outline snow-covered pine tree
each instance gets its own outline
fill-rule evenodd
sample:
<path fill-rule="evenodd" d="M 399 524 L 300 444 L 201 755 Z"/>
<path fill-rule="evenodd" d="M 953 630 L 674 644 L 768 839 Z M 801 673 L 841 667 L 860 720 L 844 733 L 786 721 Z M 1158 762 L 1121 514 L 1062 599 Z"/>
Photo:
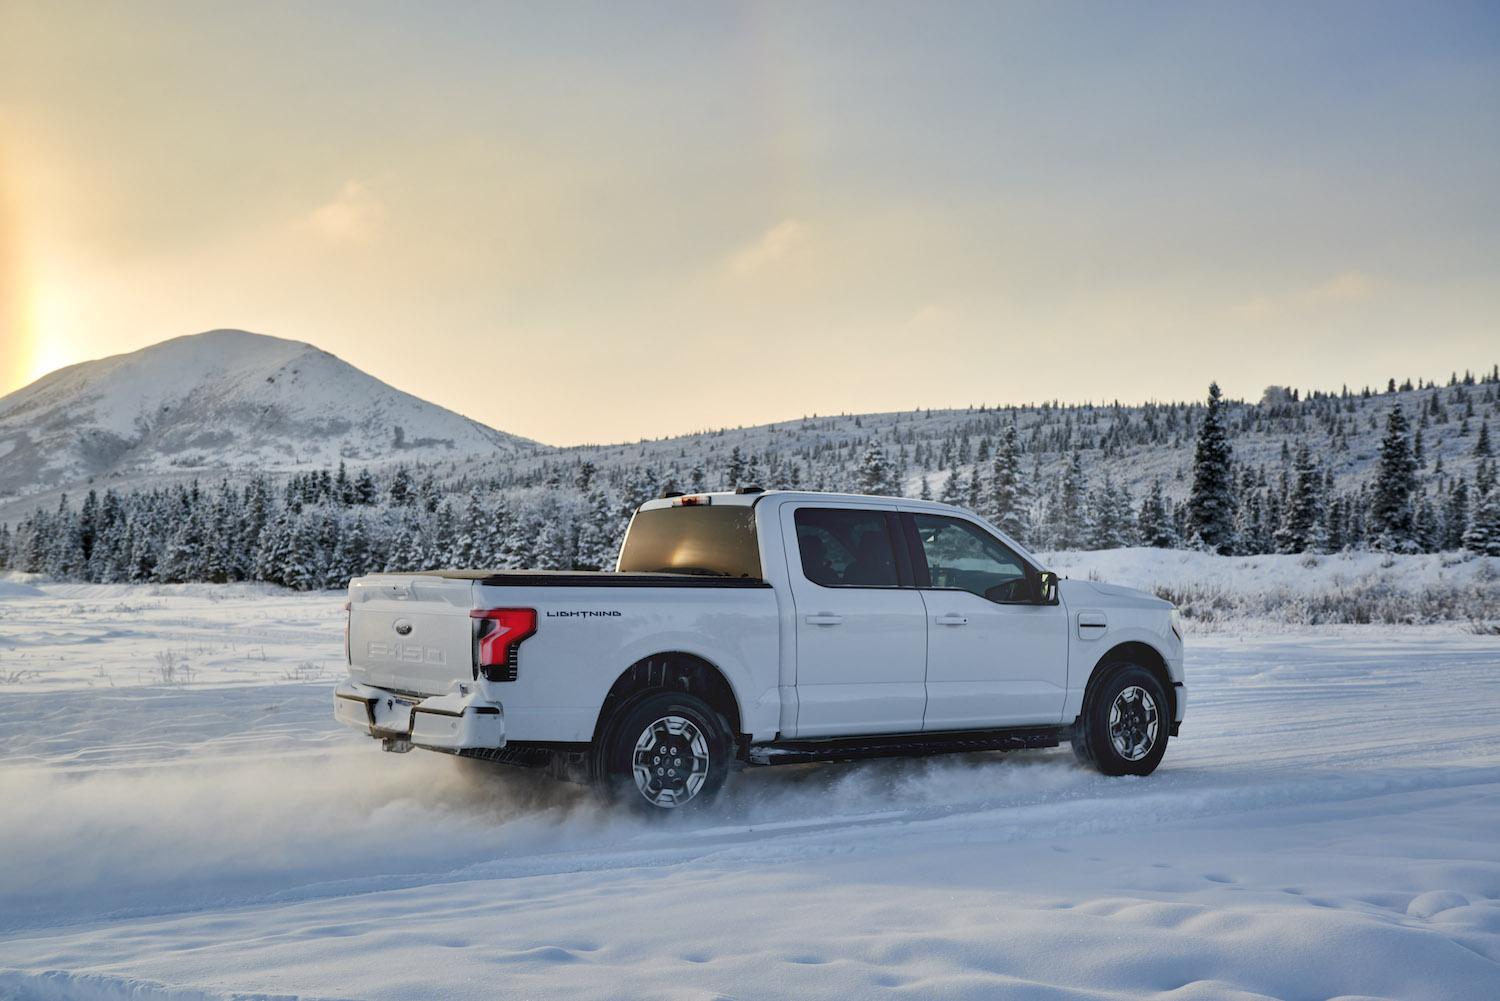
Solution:
<path fill-rule="evenodd" d="M 1437 552 L 1441 545 L 1442 531 L 1436 508 L 1424 489 L 1420 491 L 1415 504 L 1416 512 L 1414 527 L 1414 537 L 1418 550 L 1422 552 Z"/>
<path fill-rule="evenodd" d="M 892 482 L 893 472 L 887 459 L 885 451 L 878 439 L 872 436 L 861 459 L 857 475 L 858 493 L 885 496 L 893 495 L 897 492 Z"/>
<path fill-rule="evenodd" d="M 1388 551 L 1403 552 L 1416 550 L 1414 497 L 1417 487 L 1416 466 L 1412 455 L 1408 424 L 1399 401 L 1390 409 L 1381 446 L 1370 513 L 1370 528 L 1376 547 Z"/>
<path fill-rule="evenodd" d="M 740 447 L 737 445 L 732 447 L 725 469 L 725 481 L 722 487 L 732 490 L 741 485 L 745 471 L 745 461 Z"/>
<path fill-rule="evenodd" d="M 1214 381 L 1210 386 L 1205 415 L 1198 434 L 1193 465 L 1193 479 L 1188 501 L 1188 527 L 1193 544 L 1226 555 L 1232 553 L 1234 546 L 1234 529 L 1232 449 L 1227 435 L 1225 406 L 1219 386 Z"/>
<path fill-rule="evenodd" d="M 415 572 L 432 567 L 426 561 L 425 532 L 419 513 L 410 506 L 393 508 L 392 535 L 383 570 L 387 572 Z"/>
<path fill-rule="evenodd" d="M 1441 546 L 1442 550 L 1457 550 L 1464 546 L 1464 536 L 1469 524 L 1469 490 L 1466 478 L 1460 477 L 1450 488 L 1444 505 L 1443 534 Z"/>
<path fill-rule="evenodd" d="M 1050 546 L 1059 549 L 1075 549 L 1084 546 L 1088 534 L 1087 477 L 1083 469 L 1081 452 L 1075 449 L 1071 454 L 1068 466 L 1062 477 L 1059 488 L 1051 506 L 1048 519 L 1051 530 Z"/>
<path fill-rule="evenodd" d="M 1321 548 L 1319 536 L 1322 510 L 1322 499 L 1320 491 L 1322 476 L 1312 458 L 1308 445 L 1304 441 L 1297 448 L 1287 503 L 1283 509 L 1281 522 L 1275 533 L 1276 551 L 1282 553 L 1319 552 Z"/>
<path fill-rule="evenodd" d="M 254 575 L 256 579 L 273 583 L 283 583 L 282 572 L 290 553 L 292 536 L 291 515 L 288 509 L 283 507 L 277 512 L 276 516 L 267 522 L 259 537 L 254 568 Z"/>
<path fill-rule="evenodd" d="M 172 535 L 156 568 L 155 577 L 158 582 L 177 583 L 204 580 L 206 575 L 207 555 L 205 519 L 200 509 L 194 505 L 186 518 L 181 520 Z"/>
<path fill-rule="evenodd" d="M 324 587 L 344 590 L 352 578 L 371 572 L 375 565 L 372 552 L 369 528 L 363 513 L 343 523 L 338 533 L 338 539 L 330 559 L 328 572 L 325 577 Z"/>
<path fill-rule="evenodd" d="M 1003 428 L 992 461 L 987 514 L 996 526 L 1014 538 L 1021 539 L 1026 536 L 1026 497 L 1021 475 L 1017 427 L 1012 423 Z"/>
<path fill-rule="evenodd" d="M 602 488 L 595 487 L 584 499 L 584 508 L 578 530 L 576 561 L 579 568 L 592 569 L 610 569 L 614 566 L 618 551 L 618 530 L 619 522 L 614 504 Z"/>
<path fill-rule="evenodd" d="M 312 590 L 322 587 L 327 573 L 327 555 L 321 551 L 320 537 L 322 528 L 322 517 L 316 508 L 308 506 L 295 518 L 286 552 L 286 558 L 279 570 L 281 581 L 285 586 L 299 590 Z"/>
<path fill-rule="evenodd" d="M 388 495 L 391 505 L 397 507 L 404 507 L 413 503 L 415 498 L 411 475 L 405 465 L 397 467 L 392 477 Z"/>
<path fill-rule="evenodd" d="M 939 497 L 939 502 L 956 506 L 962 504 L 965 496 L 965 486 L 961 472 L 955 468 L 950 473 L 944 484 Z"/>
<path fill-rule="evenodd" d="M 375 503 L 378 494 L 378 490 L 373 476 L 367 467 L 361 469 L 354 482 L 354 502 L 361 506 L 369 506 Z"/>
<path fill-rule="evenodd" d="M 1101 486 L 1090 494 L 1088 526 L 1086 544 L 1088 548 L 1096 550 L 1120 548 L 1131 544 L 1134 538 L 1132 505 L 1127 491 L 1115 485 L 1110 474 L 1106 473 Z"/>
<path fill-rule="evenodd" d="M 457 526 L 452 561 L 455 566 L 470 568 L 485 567 L 490 543 L 491 516 L 477 486 L 469 491 L 461 521 Z"/>
<path fill-rule="evenodd" d="M 1475 470 L 1475 487 L 1481 495 L 1490 493 L 1494 489 L 1496 481 L 1496 474 L 1492 460 L 1486 457 L 1479 460 Z"/>
<path fill-rule="evenodd" d="M 1500 491 L 1492 490 L 1481 496 L 1475 508 L 1469 525 L 1463 536 L 1463 544 L 1464 548 L 1477 554 L 1491 556 L 1500 556 Z"/>
<path fill-rule="evenodd" d="M 1177 538 L 1172 522 L 1170 507 L 1163 493 L 1160 477 L 1154 479 L 1142 503 L 1137 521 L 1137 533 L 1141 544 L 1149 547 L 1169 549 L 1176 545 Z"/>
<path fill-rule="evenodd" d="M 536 537 L 535 567 L 539 569 L 556 570 L 571 569 L 574 565 L 574 552 L 569 530 L 563 518 L 558 516 L 556 511 L 543 516 L 539 532 Z"/>
<path fill-rule="evenodd" d="M 449 501 L 442 501 L 434 513 L 435 517 L 430 520 L 424 540 L 423 562 L 428 568 L 451 567 L 455 565 L 454 557 L 457 539 L 457 519 Z"/>

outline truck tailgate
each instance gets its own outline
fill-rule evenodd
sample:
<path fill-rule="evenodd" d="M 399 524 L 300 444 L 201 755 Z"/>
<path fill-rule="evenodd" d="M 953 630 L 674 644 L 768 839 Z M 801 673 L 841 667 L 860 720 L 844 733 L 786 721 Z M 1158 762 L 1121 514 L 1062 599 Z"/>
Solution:
<path fill-rule="evenodd" d="M 357 683 L 426 695 L 444 694 L 455 681 L 472 681 L 472 629 L 473 581 L 421 575 L 377 575 L 353 580 L 350 587 L 350 678 Z"/>

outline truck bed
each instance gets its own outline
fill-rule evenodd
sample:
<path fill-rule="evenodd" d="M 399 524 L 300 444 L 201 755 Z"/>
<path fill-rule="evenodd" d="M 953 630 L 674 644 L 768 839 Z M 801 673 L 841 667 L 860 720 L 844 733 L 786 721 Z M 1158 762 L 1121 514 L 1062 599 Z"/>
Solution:
<path fill-rule="evenodd" d="M 719 576 L 703 574 L 593 571 L 497 570 L 438 569 L 394 576 L 422 576 L 474 581 L 489 586 L 571 587 L 736 588 L 769 588 L 770 584 L 760 578 Z"/>

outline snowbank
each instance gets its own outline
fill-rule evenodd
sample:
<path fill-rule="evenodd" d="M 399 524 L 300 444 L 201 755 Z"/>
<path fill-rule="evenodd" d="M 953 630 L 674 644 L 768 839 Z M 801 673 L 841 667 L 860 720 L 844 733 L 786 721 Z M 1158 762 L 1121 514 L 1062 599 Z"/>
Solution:
<path fill-rule="evenodd" d="M 1177 604 L 1187 620 L 1197 627 L 1231 628 L 1245 619 L 1303 625 L 1383 623 L 1387 624 L 1468 623 L 1500 619 L 1500 559 L 1460 553 L 1405 555 L 1359 552 L 1318 555 L 1275 555 L 1227 557 L 1207 553 L 1144 548 L 1052 553 L 1041 557 L 1049 567 L 1066 576 L 1106 581 L 1152 592 Z"/>

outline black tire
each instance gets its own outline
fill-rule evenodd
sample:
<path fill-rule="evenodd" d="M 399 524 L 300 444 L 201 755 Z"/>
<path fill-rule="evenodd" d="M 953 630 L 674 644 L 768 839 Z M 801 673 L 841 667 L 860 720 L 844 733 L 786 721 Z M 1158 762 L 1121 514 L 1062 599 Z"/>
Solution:
<path fill-rule="evenodd" d="M 1167 693 L 1156 675 L 1143 666 L 1127 662 L 1118 662 L 1100 667 L 1089 687 L 1082 711 L 1073 729 L 1072 747 L 1078 761 L 1110 776 L 1151 774 L 1161 762 L 1169 740 L 1172 720 Z M 1118 702 L 1121 715 L 1114 717 Z"/>
<path fill-rule="evenodd" d="M 649 814 L 664 815 L 702 809 L 716 797 L 728 776 L 734 739 L 724 717 L 701 699 L 686 693 L 658 691 L 627 701 L 618 708 L 602 733 L 595 770 L 595 788 L 608 798 Z"/>

